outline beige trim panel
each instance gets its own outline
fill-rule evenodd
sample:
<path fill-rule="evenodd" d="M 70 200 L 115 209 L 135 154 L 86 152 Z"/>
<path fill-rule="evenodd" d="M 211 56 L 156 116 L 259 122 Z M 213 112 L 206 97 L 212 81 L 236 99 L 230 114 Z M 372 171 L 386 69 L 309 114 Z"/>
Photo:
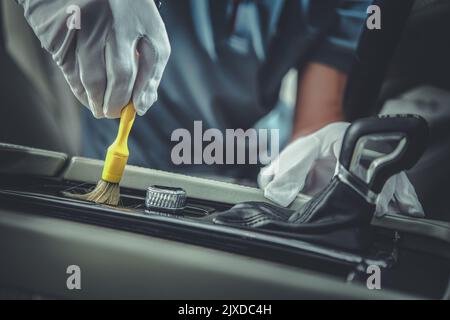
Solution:
<path fill-rule="evenodd" d="M 0 210 L 0 253 L 1 257 L 0 272 L 0 285 L 54 297 L 95 299 L 100 298 L 191 299 L 324 299 L 380 299 L 410 298 L 386 290 L 376 291 L 345 283 L 344 279 L 339 280 L 301 269 L 211 249 L 100 227 L 52 218 L 9 212 Z M 66 270 L 69 265 L 78 265 L 81 269 L 81 291 L 69 291 L 66 286 L 67 275 Z"/>
<path fill-rule="evenodd" d="M 263 197 L 263 192 L 259 189 L 218 181 L 178 174 L 133 166 L 127 166 L 121 185 L 125 187 L 141 190 L 145 190 L 148 186 L 155 185 L 160 185 L 170 187 L 179 187 L 185 189 L 188 195 L 194 198 L 233 204 L 249 201 L 254 201 L 271 202 Z M 64 179 L 74 181 L 95 183 L 100 179 L 103 166 L 103 161 L 74 157 L 71 161 L 63 176 Z M 305 204 L 310 198 L 300 194 L 292 207 L 298 208 Z"/>
<path fill-rule="evenodd" d="M 441 221 L 422 219 L 399 215 L 395 215 L 391 214 L 380 218 L 375 217 L 372 221 L 372 225 L 385 228 L 394 230 L 407 232 L 412 234 L 425 236 L 441 240 L 450 243 L 450 223 Z"/>

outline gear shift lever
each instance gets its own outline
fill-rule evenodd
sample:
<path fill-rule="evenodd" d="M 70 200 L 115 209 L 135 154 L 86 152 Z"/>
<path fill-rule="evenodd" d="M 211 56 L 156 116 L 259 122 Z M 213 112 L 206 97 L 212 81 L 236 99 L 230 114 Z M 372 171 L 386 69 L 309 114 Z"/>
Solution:
<path fill-rule="evenodd" d="M 427 123 L 421 117 L 408 115 L 402 116 L 385 116 L 362 119 L 353 123 L 346 132 L 341 150 L 337 175 L 332 180 L 327 187 L 297 211 L 292 210 L 261 202 L 251 202 L 238 204 L 229 210 L 214 216 L 214 222 L 244 228 L 256 228 L 263 232 L 325 244 L 358 251 L 371 244 L 370 222 L 375 211 L 377 197 L 390 177 L 400 172 L 411 168 L 419 159 L 427 146 L 428 132 Z"/>
<path fill-rule="evenodd" d="M 369 118 L 358 120 L 350 126 L 345 135 L 339 159 L 340 165 L 340 173 L 343 177 L 347 172 L 367 186 L 367 188 L 377 194 L 381 192 L 387 180 L 392 176 L 402 171 L 410 169 L 416 163 L 423 153 L 426 147 L 428 139 L 428 129 L 426 121 L 422 117 L 411 115 L 399 115 L 395 116 L 381 116 L 377 118 Z"/>
<path fill-rule="evenodd" d="M 344 138 L 339 159 L 338 174 L 326 188 L 288 220 L 305 223 L 332 212 L 338 212 L 335 207 L 359 207 L 356 203 L 361 201 L 355 199 L 355 203 L 337 204 L 348 198 L 349 191 L 348 187 L 361 196 L 367 204 L 375 205 L 378 196 L 388 179 L 399 172 L 409 169 L 416 164 L 422 155 L 426 147 L 428 139 L 428 127 L 426 122 L 422 117 L 411 115 L 397 115 L 366 118 L 355 121 L 347 130 Z M 347 188 L 342 187 L 343 183 Z"/>

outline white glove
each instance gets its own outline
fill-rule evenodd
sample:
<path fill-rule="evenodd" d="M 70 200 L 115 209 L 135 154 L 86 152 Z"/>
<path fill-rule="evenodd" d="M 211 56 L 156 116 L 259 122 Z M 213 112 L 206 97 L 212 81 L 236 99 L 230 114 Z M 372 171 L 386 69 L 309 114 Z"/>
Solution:
<path fill-rule="evenodd" d="M 307 195 L 313 196 L 327 185 L 336 173 L 337 164 L 344 135 L 350 123 L 339 122 L 326 126 L 314 134 L 298 139 L 291 144 L 268 166 L 262 169 L 258 178 L 259 185 L 264 191 L 265 197 L 281 206 L 286 207 L 292 203 L 300 192 Z M 387 182 L 377 200 L 376 209 L 376 215 L 380 216 L 390 213 L 402 213 L 418 217 L 424 217 L 424 212 L 416 193 L 406 174 L 403 172 L 390 178 Z"/>
<path fill-rule="evenodd" d="M 80 102 L 89 108 L 96 118 L 118 118 L 123 107 L 133 100 L 138 115 L 143 115 L 157 99 L 157 90 L 171 50 L 164 24 L 153 0 L 70 0 L 16 0 L 23 6 L 26 19 L 40 40 L 43 47 L 50 52 L 54 60 L 60 67 L 73 92 Z"/>

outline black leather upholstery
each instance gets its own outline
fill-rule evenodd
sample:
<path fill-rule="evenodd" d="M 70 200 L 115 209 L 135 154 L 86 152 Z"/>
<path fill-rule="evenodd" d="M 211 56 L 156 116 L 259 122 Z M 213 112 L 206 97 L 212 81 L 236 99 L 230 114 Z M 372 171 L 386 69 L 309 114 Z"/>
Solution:
<path fill-rule="evenodd" d="M 255 228 L 265 233 L 312 242 L 329 246 L 357 251 L 362 251 L 367 248 L 371 241 L 370 222 L 376 206 L 370 204 L 361 196 L 352 189 L 335 177 L 327 187 L 298 211 L 282 208 L 272 204 L 253 202 L 239 204 L 227 211 L 216 215 L 213 221 L 218 224 L 223 224 L 241 228 Z"/>

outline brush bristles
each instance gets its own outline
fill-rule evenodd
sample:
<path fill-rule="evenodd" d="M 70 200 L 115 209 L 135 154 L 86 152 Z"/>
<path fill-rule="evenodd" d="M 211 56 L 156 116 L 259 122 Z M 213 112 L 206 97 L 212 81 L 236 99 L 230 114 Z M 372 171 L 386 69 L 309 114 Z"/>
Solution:
<path fill-rule="evenodd" d="M 65 195 L 74 198 L 94 202 L 100 204 L 105 204 L 113 206 L 117 206 L 119 204 L 120 196 L 120 188 L 119 184 L 115 183 L 111 183 L 103 180 L 100 180 L 95 188 L 90 192 L 86 194 L 75 194 L 65 193 Z"/>

